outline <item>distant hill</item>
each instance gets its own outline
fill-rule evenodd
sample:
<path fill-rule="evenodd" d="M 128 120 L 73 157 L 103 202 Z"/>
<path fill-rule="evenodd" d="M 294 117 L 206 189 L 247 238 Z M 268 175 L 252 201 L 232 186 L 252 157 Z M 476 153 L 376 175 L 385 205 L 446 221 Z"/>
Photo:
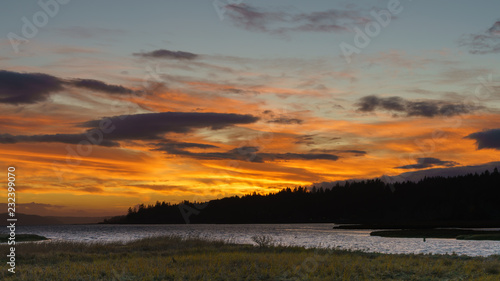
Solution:
<path fill-rule="evenodd" d="M 486 170 L 493 171 L 496 167 L 500 167 L 500 162 L 491 162 L 479 165 L 463 166 L 454 167 L 438 168 L 433 168 L 421 170 L 402 173 L 398 175 L 392 176 L 384 175 L 380 177 L 373 179 L 379 179 L 386 183 L 391 183 L 407 181 L 417 182 L 427 177 L 452 177 L 469 174 L 480 173 L 484 172 Z M 317 187 L 329 188 L 336 185 L 337 183 L 344 186 L 346 182 L 358 182 L 365 181 L 371 179 L 359 178 L 361 179 L 340 180 L 342 181 L 324 182 L 314 183 L 313 185 Z"/>
<path fill-rule="evenodd" d="M 101 222 L 105 220 L 105 219 L 109 219 L 113 216 L 97 217 L 69 217 L 53 216 L 49 216 L 45 218 L 52 219 L 59 221 L 63 224 L 93 224 Z"/>
<path fill-rule="evenodd" d="M 104 221 L 106 219 L 111 217 L 67 217 L 49 216 L 27 215 L 29 214 L 16 213 L 15 217 L 17 220 L 16 225 L 49 225 L 72 224 L 92 224 Z M 7 213 L 0 214 L 1 225 L 7 225 L 7 219 L 10 218 Z"/>
<path fill-rule="evenodd" d="M 382 175 L 381 179 L 386 182 L 401 181 L 401 179 L 417 182 L 427 177 L 453 177 L 462 175 L 478 173 L 479 174 L 486 170 L 493 171 L 496 167 L 500 167 L 500 162 L 491 162 L 484 164 L 480 165 L 466 166 L 453 167 L 443 168 L 434 168 L 423 170 L 403 173 L 395 177 L 383 176 Z"/>
<path fill-rule="evenodd" d="M 63 224 L 62 222 L 56 219 L 52 218 L 44 217 L 36 215 L 29 215 L 18 213 L 17 212 L 15 217 L 17 220 L 16 225 L 46 225 Z M 12 217 L 8 217 L 8 213 L 2 213 L 0 216 L 1 223 L 4 225 L 8 225 L 7 219 Z"/>

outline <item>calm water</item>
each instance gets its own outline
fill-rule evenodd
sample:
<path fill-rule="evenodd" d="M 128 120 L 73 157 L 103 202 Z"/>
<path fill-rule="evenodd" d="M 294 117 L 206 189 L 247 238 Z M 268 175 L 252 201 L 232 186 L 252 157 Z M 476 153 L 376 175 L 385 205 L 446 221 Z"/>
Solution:
<path fill-rule="evenodd" d="M 237 243 L 255 244 L 251 238 L 256 235 L 267 235 L 272 237 L 275 242 L 287 245 L 295 245 L 309 247 L 334 247 L 384 253 L 433 253 L 437 254 L 454 253 L 472 256 L 488 256 L 494 254 L 500 254 L 500 242 L 492 241 L 463 241 L 451 239 L 428 239 L 424 243 L 422 239 L 369 237 L 370 230 L 332 230 L 333 224 L 253 224 L 251 225 L 66 225 L 44 226 L 18 226 L 15 233 L 33 233 L 57 240 L 88 241 L 127 241 L 155 235 L 178 235 L 187 237 L 191 236 L 229 241 Z M 6 233 L 6 230 L 2 229 L 1 233 Z"/>

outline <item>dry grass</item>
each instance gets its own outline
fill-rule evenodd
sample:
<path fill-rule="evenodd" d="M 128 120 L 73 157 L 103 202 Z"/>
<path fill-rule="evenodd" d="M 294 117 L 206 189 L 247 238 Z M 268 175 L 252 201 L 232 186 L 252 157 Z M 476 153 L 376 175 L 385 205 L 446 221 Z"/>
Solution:
<path fill-rule="evenodd" d="M 210 241 L 194 238 L 185 239 L 173 236 L 147 238 L 127 243 L 86 243 L 64 242 L 23 243 L 16 246 L 16 274 L 8 273 L 6 265 L 0 275 L 0 280 L 165 280 L 500 280 L 500 257 L 475 258 L 452 255 L 390 255 L 331 249 L 306 249 L 299 247 L 237 245 L 220 241 Z M 6 264 L 7 245 L 0 245 L 1 263 Z"/>

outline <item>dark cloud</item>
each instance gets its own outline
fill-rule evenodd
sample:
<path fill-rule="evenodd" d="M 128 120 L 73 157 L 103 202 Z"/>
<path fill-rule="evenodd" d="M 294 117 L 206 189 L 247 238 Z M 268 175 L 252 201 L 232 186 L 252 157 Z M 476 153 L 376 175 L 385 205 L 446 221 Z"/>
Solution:
<path fill-rule="evenodd" d="M 145 139 L 162 139 L 162 134 L 169 133 L 186 133 L 199 128 L 208 128 L 215 130 L 238 124 L 247 124 L 256 122 L 260 118 L 250 115 L 215 113 L 179 112 L 164 112 L 160 113 L 153 113 L 117 116 L 84 122 L 78 126 L 89 128 L 99 128 L 101 122 L 109 122 L 114 129 L 106 135 L 107 138 L 115 140 L 126 139 L 136 140 Z"/>
<path fill-rule="evenodd" d="M 319 152 L 324 153 L 347 153 L 354 154 L 359 156 L 364 155 L 368 154 L 367 153 L 366 151 L 358 150 L 347 150 L 329 149 L 314 149 L 310 150 L 310 152 L 315 153 Z"/>
<path fill-rule="evenodd" d="M 476 140 L 477 148 L 478 149 L 483 149 L 488 148 L 500 150 L 500 129 L 490 129 L 492 130 L 487 130 L 480 132 L 472 133 L 464 138 Z"/>
<path fill-rule="evenodd" d="M 64 134 L 42 135 L 20 135 L 0 134 L 0 144 L 11 144 L 21 142 L 54 142 L 72 144 L 90 144 L 88 136 L 85 134 Z M 112 141 L 103 139 L 103 140 L 96 144 L 98 145 L 108 147 L 115 147 L 120 145 L 116 142 Z M 85 140 L 88 142 L 81 142 Z"/>
<path fill-rule="evenodd" d="M 358 106 L 358 110 L 364 112 L 371 112 L 376 110 L 380 105 L 380 98 L 377 97 L 377 96 L 369 95 L 371 96 L 366 96 L 361 98 L 359 102 L 355 104 Z"/>
<path fill-rule="evenodd" d="M 270 123 L 289 124 L 301 124 L 305 121 L 304 120 L 296 118 L 292 118 L 282 114 L 274 114 L 274 112 L 270 110 L 266 110 L 261 113 L 268 116 L 265 117 L 270 118 L 265 122 Z"/>
<path fill-rule="evenodd" d="M 63 89 L 61 80 L 56 77 L 50 75 L 39 73 L 22 73 L 0 70 L 0 103 L 19 104 L 30 104 L 45 100 L 51 93 L 59 91 Z"/>
<path fill-rule="evenodd" d="M 218 148 L 217 146 L 206 144 L 194 143 L 178 142 L 174 142 L 170 141 L 169 143 L 168 141 L 163 143 L 163 144 L 166 145 L 173 147 L 177 149 L 194 148 L 204 148 L 202 149 L 211 148 Z"/>
<path fill-rule="evenodd" d="M 234 25 L 244 28 L 248 30 L 264 32 L 272 32 L 268 26 L 270 24 L 277 21 L 280 22 L 286 21 L 286 14 L 279 12 L 268 12 L 262 11 L 258 9 L 245 4 L 239 5 L 228 5 L 226 6 L 228 13 L 229 18 L 236 24 Z"/>
<path fill-rule="evenodd" d="M 375 110 L 378 108 L 382 108 L 388 110 L 400 111 L 404 111 L 406 101 L 399 97 L 380 98 L 376 96 L 370 95 L 372 96 L 366 96 L 360 99 L 360 102 L 356 103 L 359 107 L 358 110 L 365 112 L 370 112 Z"/>
<path fill-rule="evenodd" d="M 81 127 L 89 128 L 85 133 L 77 134 L 30 135 L 20 135 L 0 134 L 0 144 L 9 144 L 21 142 L 56 142 L 72 144 L 92 144 L 109 147 L 114 147 L 119 146 L 118 140 L 145 140 L 162 139 L 163 134 L 172 132 L 179 133 L 185 133 L 197 128 L 209 128 L 215 130 L 238 124 L 246 124 L 256 122 L 258 118 L 250 115 L 212 113 L 205 113 L 165 112 L 163 113 L 155 113 L 132 115 L 125 115 L 88 121 L 78 125 Z M 171 147 L 172 151 L 180 150 L 191 147 L 206 148 L 215 148 L 215 146 L 190 143 L 173 143 L 166 140 L 163 145 Z"/>
<path fill-rule="evenodd" d="M 404 109 L 404 101 L 402 98 L 398 97 L 388 97 L 390 98 L 383 99 L 381 102 L 382 107 L 388 110 L 401 111 L 405 110 Z"/>
<path fill-rule="evenodd" d="M 428 157 L 424 158 L 417 158 L 417 163 L 415 164 L 396 167 L 398 169 L 422 169 L 429 168 L 437 166 L 453 167 L 459 165 L 459 163 L 452 161 L 443 161 L 439 159 L 435 158 Z"/>
<path fill-rule="evenodd" d="M 212 160 L 236 160 L 260 163 L 272 161 L 303 160 L 329 160 L 336 161 L 339 157 L 335 155 L 325 153 L 319 154 L 283 153 L 266 153 L 258 152 L 260 148 L 247 146 L 237 148 L 224 152 L 209 152 L 195 153 L 184 150 L 171 144 L 156 144 L 156 148 L 153 150 L 162 151 L 174 155 L 181 155 L 197 159 Z M 207 148 L 205 145 L 195 144 L 193 147 Z"/>
<path fill-rule="evenodd" d="M 232 93 L 239 94 L 245 93 L 245 90 L 241 89 L 233 88 L 225 88 L 227 89 L 223 89 L 223 91 Z"/>
<path fill-rule="evenodd" d="M 423 101 L 421 102 L 408 102 L 406 109 L 406 112 L 408 116 L 414 116 L 433 117 L 439 114 L 439 108 L 437 104 L 433 102 Z"/>
<path fill-rule="evenodd" d="M 274 154 L 270 154 L 266 153 L 264 154 L 258 154 L 262 157 L 266 159 L 279 160 L 330 160 L 335 161 L 339 159 L 339 157 L 335 155 L 329 154 L 304 154 L 296 153 Z"/>
<path fill-rule="evenodd" d="M 235 88 L 223 88 L 222 91 L 234 94 L 249 94 L 256 95 L 260 94 L 260 92 L 252 90 L 248 90 Z"/>
<path fill-rule="evenodd" d="M 168 144 L 161 143 L 163 144 L 157 144 L 154 150 L 158 151 L 162 151 L 167 153 L 171 155 L 176 155 L 185 156 L 197 159 L 212 160 L 237 160 L 253 162 L 263 162 L 263 159 L 255 154 L 259 149 L 255 147 L 242 147 L 235 149 L 230 150 L 226 152 L 202 152 L 196 153 L 185 150 L 180 147 L 184 144 L 180 142 L 180 146 L 174 144 L 166 143 Z M 195 144 L 192 146 L 185 146 L 188 147 L 209 148 L 204 145 L 199 144 Z"/>
<path fill-rule="evenodd" d="M 297 144 L 302 144 L 311 145 L 315 144 L 314 137 L 317 135 L 313 134 L 309 134 L 311 135 L 304 135 L 298 136 L 295 138 L 298 140 L 293 143 Z"/>
<path fill-rule="evenodd" d="M 464 35 L 459 41 L 459 45 L 467 47 L 469 49 L 469 53 L 474 54 L 479 54 L 500 53 L 500 21 L 496 21 L 489 29 L 482 33 Z"/>
<path fill-rule="evenodd" d="M 89 79 L 81 79 L 65 80 L 51 75 L 39 73 L 22 73 L 0 70 L 0 103 L 7 103 L 16 105 L 21 104 L 30 104 L 46 100 L 50 94 L 63 90 L 65 86 L 81 88 L 113 94 L 132 94 L 134 91 L 119 85 L 113 85 L 107 84 L 101 81 Z"/>
<path fill-rule="evenodd" d="M 97 91 L 102 92 L 113 94 L 131 94 L 135 92 L 132 90 L 119 85 L 113 85 L 107 84 L 101 81 L 90 79 L 75 79 L 68 83 L 75 87 L 88 89 L 89 90 Z"/>
<path fill-rule="evenodd" d="M 179 142 L 167 140 L 164 141 L 158 144 L 151 144 L 157 147 L 155 150 L 166 152 L 170 154 L 181 155 L 188 155 L 191 153 L 189 152 L 184 150 L 187 148 L 200 148 L 204 149 L 211 148 L 219 148 L 216 146 L 207 144 L 193 143 Z"/>
<path fill-rule="evenodd" d="M 233 21 L 236 26 L 252 31 L 264 32 L 274 34 L 283 34 L 294 31 L 309 32 L 336 32 L 347 31 L 349 26 L 367 22 L 368 19 L 361 14 L 358 10 L 337 10 L 333 9 L 325 11 L 306 13 L 295 13 L 280 11 L 268 11 L 245 4 L 236 5 L 232 4 L 225 7 L 229 18 Z"/>
<path fill-rule="evenodd" d="M 360 155 L 364 155 L 368 153 L 366 151 L 356 150 L 340 150 L 340 152 L 349 153 L 357 154 Z"/>
<path fill-rule="evenodd" d="M 383 98 L 372 95 L 361 98 L 355 105 L 358 106 L 358 110 L 362 112 L 372 112 L 378 110 L 384 110 L 401 113 L 405 113 L 408 116 L 433 117 L 438 116 L 453 116 L 463 114 L 471 113 L 482 108 L 478 106 L 467 106 L 463 104 L 455 103 L 444 101 L 431 100 L 423 101 L 412 101 L 397 97 L 391 97 Z"/>
<path fill-rule="evenodd" d="M 288 124 L 302 124 L 303 122 L 303 120 L 295 118 L 292 118 L 280 117 L 278 118 L 277 118 L 267 121 L 267 123 L 271 123 Z"/>
<path fill-rule="evenodd" d="M 163 58 L 168 59 L 187 60 L 192 60 L 198 57 L 200 55 L 192 53 L 181 51 L 173 51 L 162 49 L 158 49 L 160 50 L 156 50 L 149 52 L 135 53 L 132 55 L 139 56 L 149 58 Z"/>
<path fill-rule="evenodd" d="M 498 21 L 494 23 L 492 27 L 488 29 L 488 33 L 493 35 L 500 36 L 500 21 Z"/>

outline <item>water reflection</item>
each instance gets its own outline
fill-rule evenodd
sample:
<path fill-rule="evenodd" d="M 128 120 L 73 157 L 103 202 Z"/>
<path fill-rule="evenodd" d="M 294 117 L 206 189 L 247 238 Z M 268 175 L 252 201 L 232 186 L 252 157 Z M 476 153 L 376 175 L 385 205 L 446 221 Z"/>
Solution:
<path fill-rule="evenodd" d="M 426 239 L 426 243 L 422 239 L 402 238 L 393 238 L 373 237 L 369 236 L 370 230 L 344 230 L 332 229 L 333 224 L 254 224 L 250 225 L 65 225 L 43 226 L 18 226 L 16 233 L 32 233 L 45 236 L 52 239 L 57 239 L 77 241 L 127 241 L 155 235 L 168 235 L 193 236 L 208 239 L 219 239 L 237 243 L 254 244 L 252 237 L 258 235 L 267 235 L 272 237 L 277 244 L 292 245 L 312 247 L 349 249 L 385 253 L 401 253 L 448 254 L 455 253 L 460 255 L 479 256 L 487 256 L 500 253 L 500 242 L 492 241 L 468 241 L 449 239 Z"/>

